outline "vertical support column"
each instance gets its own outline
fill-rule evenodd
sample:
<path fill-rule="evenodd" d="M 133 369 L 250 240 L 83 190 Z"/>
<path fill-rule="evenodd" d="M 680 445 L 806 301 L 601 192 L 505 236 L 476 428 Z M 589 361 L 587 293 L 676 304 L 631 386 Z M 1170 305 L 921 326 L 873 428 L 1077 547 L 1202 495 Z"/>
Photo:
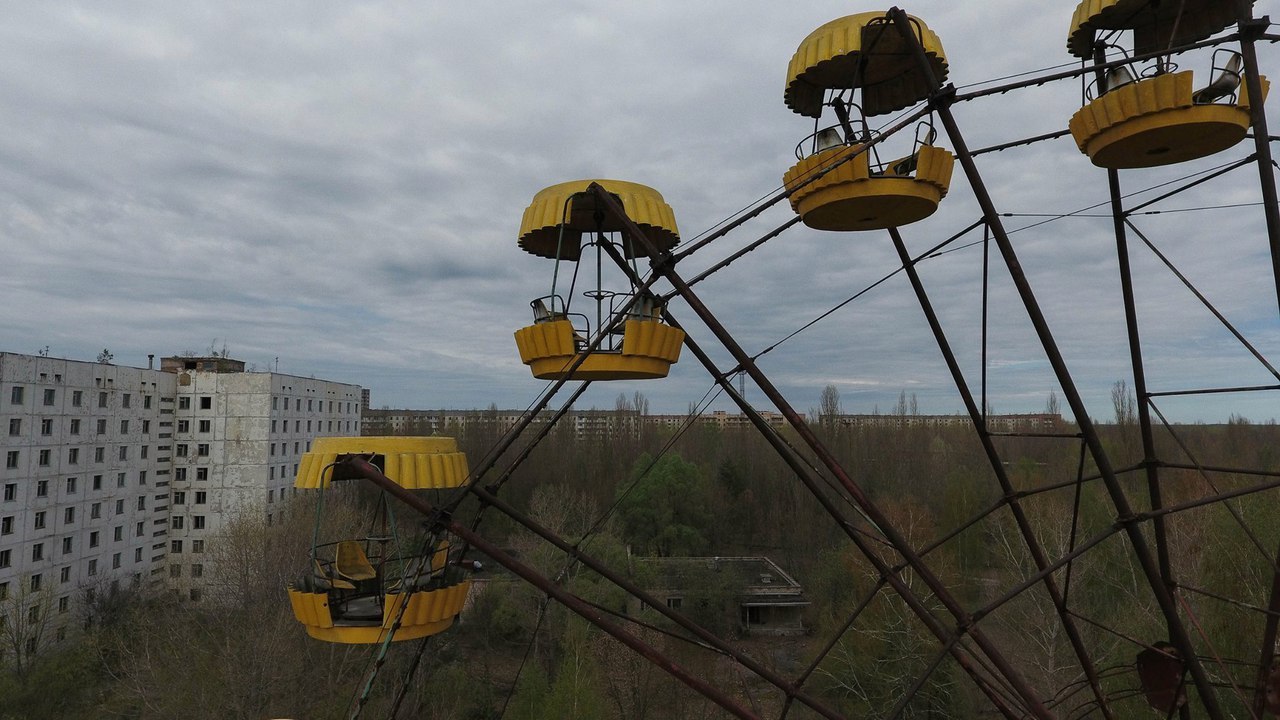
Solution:
<path fill-rule="evenodd" d="M 1014 499 L 1015 489 L 1009 479 L 1000 456 L 987 429 L 984 415 L 979 409 L 925 289 L 915 265 L 897 228 L 890 228 L 889 231 L 903 266 L 970 417 L 993 472 L 1003 492 L 1010 510 L 1037 569 L 1042 572 L 1049 566 L 1048 560 L 1021 505 Z M 1043 578 L 1043 584 L 1053 603 L 1068 639 L 1103 716 L 1109 719 L 1114 717 L 1102 690 L 1098 673 L 1089 655 L 1075 622 L 1068 611 L 1064 597 L 1052 575 L 1047 573 Z"/>
<path fill-rule="evenodd" d="M 676 271 L 670 253 L 660 252 L 625 213 L 620 203 L 598 184 L 594 183 L 587 189 L 594 193 L 605 210 L 622 224 L 626 232 L 639 241 L 651 259 L 654 273 L 666 278 L 681 297 L 787 420 L 800 437 L 859 507 L 956 620 L 959 630 L 967 633 L 1026 706 L 1038 718 L 1054 717 L 1037 695 L 995 645 L 976 625 L 976 621 L 959 603 L 948 589 L 921 558 L 859 485 L 852 478 L 751 358 Z M 853 540 L 883 575 L 882 561 L 865 547 L 862 539 L 851 533 Z M 902 586 L 901 579 L 891 573 L 883 576 L 898 589 Z"/>
<path fill-rule="evenodd" d="M 950 108 L 955 92 L 954 87 L 936 89 L 929 100 L 943 124 L 994 237 L 1013 282 L 1038 338 L 1102 478 L 1121 524 L 1170 629 L 1170 639 L 1185 660 L 1208 715 L 1216 720 L 1223 717 L 1213 686 L 1195 652 L 1195 648 L 1182 622 L 1172 596 L 1164 584 L 1140 527 L 1081 397 L 984 183 Z M 922 72 L 932 79 L 931 86 L 939 88 L 924 50 L 913 30 L 906 13 L 895 7 L 888 12 L 908 47 L 913 47 Z"/>
<path fill-rule="evenodd" d="M 1277 205 L 1277 187 L 1273 168 L 1268 125 L 1264 104 L 1255 44 L 1258 36 L 1267 30 L 1268 24 L 1267 20 L 1252 18 L 1252 0 L 1237 0 L 1241 50 L 1245 73 L 1244 81 L 1250 101 L 1251 119 L 1261 188 L 1278 303 L 1280 307 L 1280 209 Z"/>

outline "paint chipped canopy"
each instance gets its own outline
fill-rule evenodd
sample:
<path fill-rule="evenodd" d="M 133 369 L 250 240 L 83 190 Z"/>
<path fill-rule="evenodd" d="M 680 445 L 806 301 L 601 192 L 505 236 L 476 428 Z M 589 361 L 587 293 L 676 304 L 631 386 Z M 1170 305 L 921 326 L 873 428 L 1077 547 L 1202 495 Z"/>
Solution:
<path fill-rule="evenodd" d="M 537 193 L 523 215 L 519 232 L 519 247 L 537 256 L 575 261 L 581 256 L 581 233 L 608 232 L 621 232 L 622 225 L 611 218 L 599 216 L 603 224 L 597 224 L 598 210 L 595 197 L 585 194 L 591 183 L 597 183 L 620 200 L 628 217 L 637 224 L 648 239 L 661 250 L 668 250 L 680 242 L 673 211 L 657 190 L 641 184 L 609 179 L 584 179 L 550 186 Z M 622 248 L 628 257 L 645 256 L 644 248 L 625 241 Z"/>
<path fill-rule="evenodd" d="M 1068 40 L 1068 51 L 1075 56 L 1088 59 L 1092 57 L 1096 31 L 1119 30 L 1134 30 L 1133 52 L 1140 55 L 1194 42 L 1211 36 L 1237 22 L 1235 3 L 1218 0 L 1081 0 L 1075 11 Z"/>
<path fill-rule="evenodd" d="M 380 465 L 385 476 L 408 489 L 438 489 L 458 487 L 466 480 L 469 471 L 465 453 L 460 452 L 455 439 L 443 437 L 324 437 L 314 440 L 311 449 L 302 456 L 294 487 L 308 489 L 322 489 L 328 486 L 334 475 L 333 464 L 346 455 L 374 455 L 374 465 Z"/>
<path fill-rule="evenodd" d="M 912 43 L 903 38 L 896 25 L 880 12 L 868 12 L 848 16 L 827 23 L 815 30 L 800 45 L 789 64 L 784 99 L 786 105 L 799 114 L 816 118 L 820 116 L 826 91 L 858 88 L 862 91 L 861 104 L 864 114 L 871 116 L 899 110 L 924 100 L 934 88 L 915 55 Z M 914 16 L 908 16 L 912 27 L 924 48 L 937 84 L 945 82 L 948 66 L 939 37 Z"/>

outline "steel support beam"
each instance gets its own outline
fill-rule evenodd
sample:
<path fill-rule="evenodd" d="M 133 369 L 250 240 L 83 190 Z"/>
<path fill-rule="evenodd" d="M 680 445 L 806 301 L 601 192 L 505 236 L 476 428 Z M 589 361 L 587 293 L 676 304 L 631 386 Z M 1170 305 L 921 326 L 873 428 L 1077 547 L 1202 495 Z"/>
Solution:
<path fill-rule="evenodd" d="M 700 679 L 672 661 L 659 651 L 628 632 L 610 619 L 602 612 L 561 587 L 553 581 L 512 557 L 481 536 L 448 517 L 440 515 L 430 503 L 385 476 L 377 467 L 360 457 L 348 457 L 342 464 L 425 517 L 432 518 L 437 528 L 450 532 L 560 603 L 573 612 L 610 635 L 661 669 L 736 717 L 746 720 L 758 720 L 758 716 L 745 708 L 721 689 Z"/>
<path fill-rule="evenodd" d="M 886 516 L 817 437 L 805 421 L 676 271 L 670 252 L 660 252 L 625 213 L 619 202 L 597 183 L 592 183 L 588 189 L 611 217 L 620 222 L 633 241 L 645 248 L 651 260 L 653 272 L 669 281 L 675 290 L 773 404 L 860 509 L 916 573 L 956 621 L 958 631 L 967 633 L 1032 714 L 1040 718 L 1053 717 L 1037 695 L 995 645 L 976 625 L 976 621 L 959 603 L 944 584 L 889 521 Z M 907 588 L 896 574 L 886 574 L 888 567 L 854 532 L 850 537 L 900 594 Z M 803 481 L 809 474 L 806 467 L 800 477 Z M 925 610 L 920 619 L 933 617 Z"/>
<path fill-rule="evenodd" d="M 1135 516 L 1072 376 L 1059 349 L 997 211 L 951 111 L 951 105 L 954 100 L 954 87 L 942 88 L 934 77 L 930 104 L 940 119 L 990 228 L 1021 301 L 1081 432 L 1082 437 L 1098 469 L 1114 508 L 1133 549 L 1133 553 L 1144 573 L 1171 632 L 1170 640 L 1179 650 L 1189 669 L 1207 713 L 1216 720 L 1223 717 L 1214 688 L 1197 655 L 1180 617 L 1172 595 L 1164 584 L 1156 561 L 1152 556 Z M 932 68 L 905 12 L 895 7 L 889 11 L 889 16 L 897 26 L 905 43 L 914 48 L 920 70 L 932 78 Z"/>

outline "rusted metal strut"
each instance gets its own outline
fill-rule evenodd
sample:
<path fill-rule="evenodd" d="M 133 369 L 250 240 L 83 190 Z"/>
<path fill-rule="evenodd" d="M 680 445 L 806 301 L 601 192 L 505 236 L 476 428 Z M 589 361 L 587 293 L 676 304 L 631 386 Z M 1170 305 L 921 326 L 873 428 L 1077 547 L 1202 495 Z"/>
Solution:
<path fill-rule="evenodd" d="M 592 183 L 587 189 L 613 219 L 619 222 L 638 244 L 645 248 L 655 273 L 667 279 L 681 297 L 787 420 L 800 437 L 870 520 L 925 583 L 956 621 L 958 632 L 967 633 L 1032 714 L 1040 718 L 1054 717 L 1014 667 L 976 625 L 976 621 L 959 603 L 944 584 L 890 523 L 885 515 L 817 437 L 805 421 L 676 271 L 670 253 L 660 252 L 627 215 L 619 202 L 597 183 Z M 844 520 L 842 527 L 868 559 L 908 603 L 924 623 L 945 643 L 948 639 L 945 631 L 939 634 L 935 619 L 923 606 L 910 603 L 914 595 L 888 566 Z M 808 468 L 798 469 L 798 476 L 803 480 L 809 478 Z M 965 662 L 963 653 L 956 653 L 963 668 Z M 822 501 L 822 493 L 814 493 Z"/>
<path fill-rule="evenodd" d="M 387 477 L 375 466 L 361 457 L 353 456 L 342 461 L 343 465 L 424 516 L 434 519 L 436 528 L 452 533 L 563 605 L 568 609 L 607 633 L 664 671 L 735 716 L 747 720 L 758 720 L 758 716 L 740 705 L 737 701 L 718 688 L 698 678 L 669 659 L 662 653 L 625 630 L 600 611 L 558 585 L 553 581 L 512 557 L 481 536 L 448 517 L 437 513 L 437 509 L 428 502 Z"/>

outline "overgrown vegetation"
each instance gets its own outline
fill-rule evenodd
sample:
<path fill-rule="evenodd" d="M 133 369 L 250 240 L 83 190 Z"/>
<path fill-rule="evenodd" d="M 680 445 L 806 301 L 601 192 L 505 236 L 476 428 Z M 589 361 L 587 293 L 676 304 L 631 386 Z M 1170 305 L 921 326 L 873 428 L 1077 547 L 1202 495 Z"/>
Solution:
<path fill-rule="evenodd" d="M 648 428 L 636 436 L 576 439 L 568 428 L 554 430 L 502 490 L 502 496 L 587 552 L 645 583 L 630 555 L 767 555 L 805 586 L 807 636 L 791 640 L 743 637 L 732 589 L 711 574 L 685 610 L 694 619 L 786 676 L 799 676 L 831 640 L 835 641 L 804 686 L 850 717 L 884 717 L 937 659 L 940 644 L 901 598 L 886 589 L 872 566 L 757 434 L 695 426 L 680 434 Z M 269 527 L 239 521 L 219 542 L 219 577 L 200 605 L 141 595 L 96 618 L 81 639 L 0 675 L 0 718 L 118 717 L 123 718 L 344 717 L 372 650 L 313 642 L 293 620 L 282 587 L 304 567 L 314 506 L 300 495 L 285 522 Z M 482 589 L 459 625 L 430 641 L 400 717 L 443 718 L 617 718 L 627 720 L 724 717 L 723 712 L 591 626 L 490 564 L 478 576 Z M 1035 564 L 1007 508 L 969 522 L 1001 498 L 990 465 L 970 428 L 921 426 L 848 428 L 819 421 L 817 430 L 856 480 L 927 560 L 951 594 L 969 609 L 992 602 L 1036 573 Z M 1195 591 L 1204 589 L 1252 607 L 1266 607 L 1272 570 L 1268 556 L 1280 539 L 1273 491 L 1168 516 L 1169 551 L 1187 617 L 1205 632 L 1196 642 L 1224 662 L 1208 664 L 1215 683 L 1252 687 L 1252 671 L 1235 661 L 1256 662 L 1264 614 Z M 1070 566 L 1069 602 L 1109 694 L 1135 690 L 1134 643 L 1167 639 L 1164 623 L 1124 536 L 1112 534 Z M 1038 543 L 1055 559 L 1113 527 L 1116 511 L 1074 438 L 998 438 L 1006 470 L 1018 492 L 1058 486 L 1022 497 Z M 1193 468 L 1160 468 L 1164 504 L 1174 505 L 1260 483 L 1257 476 L 1219 472 L 1202 475 L 1193 466 L 1279 469 L 1278 428 L 1234 418 L 1228 425 L 1179 427 L 1158 436 L 1160 456 Z M 1062 714 L 1088 700 L 1073 652 L 1047 594 L 1035 584 L 982 618 L 980 625 L 1043 697 L 1063 698 Z M 624 593 L 489 509 L 480 524 L 480 532 L 599 607 L 619 615 L 637 612 Z M 650 612 L 632 630 L 682 665 L 765 714 L 776 716 L 786 698 L 722 657 L 685 641 L 665 620 Z M 953 660 L 943 658 L 901 716 L 975 718 L 989 705 Z M 397 644 L 378 677 L 366 717 L 384 717 L 418 643 Z M 1117 468 L 1137 468 L 1142 449 L 1129 407 L 1121 401 L 1116 422 L 1101 427 Z M 480 427 L 460 439 L 474 462 L 486 453 L 503 429 Z M 907 570 L 901 576 L 946 628 L 955 624 L 919 577 Z M 1130 503 L 1140 512 L 1149 507 L 1147 478 L 1134 469 L 1121 475 Z M 1149 711 L 1138 697 L 1119 706 L 1125 718 Z M 469 525 L 478 506 L 464 502 L 456 517 Z M 1222 693 L 1227 710 L 1248 715 L 1231 693 Z M 350 506 L 353 524 L 363 501 L 352 496 Z M 895 566 L 902 560 L 883 546 L 882 557 Z M 1054 575 L 1060 587 L 1069 584 L 1065 568 Z M 789 717 L 813 717 L 797 705 Z M 850 612 L 867 607 L 847 629 Z M 836 503 L 851 508 L 831 487 Z"/>

